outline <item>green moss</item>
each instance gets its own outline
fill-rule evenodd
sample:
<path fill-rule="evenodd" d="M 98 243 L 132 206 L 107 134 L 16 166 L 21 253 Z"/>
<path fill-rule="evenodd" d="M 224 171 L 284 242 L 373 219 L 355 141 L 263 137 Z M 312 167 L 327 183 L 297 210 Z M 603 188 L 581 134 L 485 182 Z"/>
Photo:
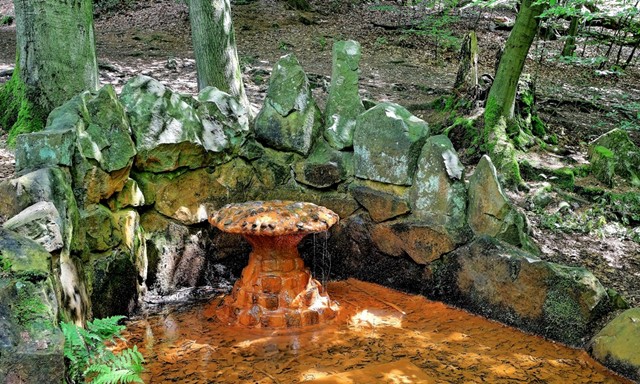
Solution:
<path fill-rule="evenodd" d="M 565 341 L 571 345 L 579 345 L 582 337 L 588 331 L 588 325 L 577 302 L 566 294 L 562 289 L 553 289 L 548 292 L 544 305 L 543 312 L 544 319 L 547 326 L 546 334 L 552 338 Z"/>
<path fill-rule="evenodd" d="M 43 330 L 55 327 L 51 313 L 51 309 L 43 301 L 43 293 L 39 287 L 28 281 L 16 281 L 15 286 L 17 297 L 12 307 L 12 312 L 17 321 L 26 328 L 32 330 L 38 329 Z"/>
<path fill-rule="evenodd" d="M 614 156 L 614 152 L 611 150 L 603 146 L 598 145 L 594 147 L 594 152 L 603 157 L 607 159 L 612 159 Z"/>
<path fill-rule="evenodd" d="M 11 79 L 0 88 L 0 111 L 5 111 L 0 113 L 0 128 L 9 132 L 8 141 L 9 146 L 14 146 L 16 138 L 19 134 L 38 131 L 44 129 L 46 118 L 46 113 L 40 108 L 29 100 L 27 96 L 26 87 L 18 75 L 19 71 L 16 69 Z"/>
<path fill-rule="evenodd" d="M 14 19 L 13 16 L 5 15 L 0 18 L 0 26 L 13 24 Z"/>
<path fill-rule="evenodd" d="M 485 127 L 484 133 L 485 135 L 485 140 L 487 140 L 489 134 L 496 124 L 498 124 L 501 116 L 501 108 L 495 98 L 490 98 L 486 102 L 484 115 Z"/>
<path fill-rule="evenodd" d="M 531 118 L 531 127 L 532 133 L 536 136 L 541 138 L 545 137 L 546 133 L 546 126 L 543 121 L 542 121 L 538 115 L 533 115 Z M 556 144 L 557 142 L 557 137 L 556 139 Z"/>
<path fill-rule="evenodd" d="M 553 173 L 554 177 L 553 182 L 559 186 L 564 189 L 572 190 L 575 184 L 575 177 L 573 169 L 568 167 L 564 167 L 559 169 L 554 170 Z"/>

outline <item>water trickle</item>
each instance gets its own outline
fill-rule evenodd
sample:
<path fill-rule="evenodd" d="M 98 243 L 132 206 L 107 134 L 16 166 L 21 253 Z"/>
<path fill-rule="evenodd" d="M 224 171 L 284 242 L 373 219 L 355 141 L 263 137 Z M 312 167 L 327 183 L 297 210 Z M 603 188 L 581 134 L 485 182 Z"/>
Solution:
<path fill-rule="evenodd" d="M 275 328 L 296 327 L 326 323 L 336 316 L 338 309 L 337 303 L 331 301 L 320 283 L 311 276 L 298 252 L 298 243 L 308 234 L 326 230 L 338 221 L 338 216 L 328 209 L 309 203 L 282 201 L 270 201 L 266 202 L 250 202 L 239 204 L 230 204 L 213 213 L 208 220 L 212 225 L 225 232 L 242 234 L 252 247 L 248 264 L 243 270 L 241 278 L 235 284 L 231 294 L 224 301 L 216 311 L 218 318 L 228 325 L 241 325 L 247 327 L 262 327 Z M 326 252 L 326 237 L 323 252 L 323 260 Z M 322 279 L 328 279 L 324 272 L 323 267 Z"/>

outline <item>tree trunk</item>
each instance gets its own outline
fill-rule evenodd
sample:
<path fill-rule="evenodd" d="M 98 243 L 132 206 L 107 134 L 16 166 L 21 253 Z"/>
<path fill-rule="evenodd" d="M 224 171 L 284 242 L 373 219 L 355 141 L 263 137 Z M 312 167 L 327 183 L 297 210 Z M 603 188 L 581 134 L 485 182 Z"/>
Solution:
<path fill-rule="evenodd" d="M 476 32 L 472 31 L 467 35 L 463 41 L 460 52 L 460 61 L 454 85 L 454 91 L 460 95 L 470 96 L 473 100 L 477 97 L 478 83 L 478 45 Z"/>
<path fill-rule="evenodd" d="M 16 67 L 12 78 L 0 93 L 0 107 L 5 107 L 3 121 L 14 122 L 7 129 L 21 125 L 19 130 L 30 131 L 43 122 L 31 121 L 30 117 L 40 120 L 47 115 L 50 111 L 81 91 L 98 89 L 98 78 L 93 23 L 92 0 L 14 0 L 17 37 L 17 54 Z"/>
<path fill-rule="evenodd" d="M 523 0 L 513 28 L 505 45 L 498 67 L 497 72 L 486 102 L 484 117 L 485 122 L 484 137 L 486 149 L 496 166 L 503 175 L 504 181 L 510 184 L 518 184 L 522 182 L 520 177 L 518 164 L 515 158 L 515 149 L 507 134 L 507 129 L 509 125 L 513 124 L 515 101 L 518 82 L 524 66 L 529 49 L 533 42 L 539 26 L 539 16 L 545 8 L 541 5 L 533 5 L 534 0 Z"/>
<path fill-rule="evenodd" d="M 497 123 L 501 116 L 510 121 L 514 115 L 514 107 L 517 85 L 525 63 L 527 55 L 536 35 L 539 23 L 538 16 L 542 13 L 543 7 L 539 5 L 533 6 L 533 0 L 523 0 L 513 29 L 509 36 L 499 63 L 496 75 L 488 97 L 485 113 L 485 127 L 489 129 Z"/>
<path fill-rule="evenodd" d="M 570 56 L 574 56 L 575 51 L 576 47 L 576 37 L 578 29 L 579 23 L 579 18 L 575 15 L 571 20 L 568 32 L 564 46 L 562 51 L 561 56 L 569 57 Z"/>
<path fill-rule="evenodd" d="M 237 52 L 229 0 L 189 0 L 189 15 L 191 27 L 193 47 L 196 61 L 198 87 L 200 91 L 208 86 L 213 86 L 238 98 L 248 109 L 249 105 L 244 89 Z"/>

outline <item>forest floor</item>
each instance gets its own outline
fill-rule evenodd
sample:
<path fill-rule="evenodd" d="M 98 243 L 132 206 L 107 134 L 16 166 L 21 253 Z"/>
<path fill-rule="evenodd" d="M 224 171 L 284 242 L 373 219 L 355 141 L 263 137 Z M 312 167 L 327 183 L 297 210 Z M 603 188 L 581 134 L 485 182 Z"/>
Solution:
<path fill-rule="evenodd" d="M 422 6 L 407 7 L 391 1 L 329 0 L 311 0 L 314 12 L 297 12 L 274 0 L 232 0 L 233 17 L 240 59 L 247 91 L 254 108 L 259 109 L 265 96 L 272 65 L 284 54 L 295 53 L 315 87 L 315 95 L 322 108 L 330 79 L 332 42 L 352 38 L 362 44 L 361 97 L 379 101 L 391 101 L 401 104 L 434 126 L 442 124 L 442 114 L 435 113 L 431 103 L 439 97 L 450 94 L 457 70 L 459 41 L 468 31 L 475 30 L 478 35 L 480 51 L 479 72 L 492 74 L 498 49 L 503 47 L 509 32 L 499 27 L 504 20 L 515 19 L 515 11 L 470 8 L 453 12 L 441 12 Z M 585 267 L 593 272 L 605 286 L 617 290 L 634 306 L 640 306 L 640 229 L 637 216 L 627 215 L 604 202 L 601 193 L 584 192 L 598 188 L 605 192 L 622 193 L 629 189 L 609 190 L 590 178 L 577 179 L 575 188 L 562 188 L 553 183 L 552 170 L 586 163 L 588 142 L 615 127 L 626 128 L 636 143 L 640 143 L 640 68 L 637 60 L 623 73 L 598 69 L 586 63 L 566 65 L 555 59 L 562 42 L 536 40 L 524 70 L 535 78 L 538 111 L 549 131 L 558 137 L 558 145 L 536 146 L 524 155 L 534 169 L 534 176 L 528 180 L 529 191 L 512 191 L 507 194 L 529 219 L 532 235 L 545 259 L 567 265 Z M 128 7 L 98 14 L 95 23 L 97 52 L 102 84 L 111 83 L 119 90 L 130 77 L 140 74 L 153 76 L 180 93 L 197 93 L 187 6 L 179 0 L 153 0 L 149 1 L 130 1 Z M 0 26 L 0 73 L 14 66 L 15 58 L 15 26 Z M 14 172 L 11 152 L 0 137 L 0 180 L 9 178 Z M 467 151 L 463 143 L 452 138 L 465 164 L 472 170 L 479 156 Z M 579 45 L 578 52 L 587 58 L 605 54 L 606 45 Z M 544 190 L 548 203 L 543 207 L 533 205 L 534 197 Z M 11 0 L 0 0 L 0 14 L 12 14 Z M 417 25 L 428 23 L 430 28 L 415 30 Z"/>

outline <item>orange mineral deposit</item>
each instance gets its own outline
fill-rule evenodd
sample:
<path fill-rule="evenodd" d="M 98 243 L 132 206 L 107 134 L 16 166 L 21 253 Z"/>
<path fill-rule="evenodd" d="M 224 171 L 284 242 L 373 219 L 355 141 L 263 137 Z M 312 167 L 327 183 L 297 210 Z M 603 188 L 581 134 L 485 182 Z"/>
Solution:
<path fill-rule="evenodd" d="M 327 230 L 340 219 L 338 215 L 326 208 L 310 203 L 273 200 L 275 201 L 258 201 L 227 205 L 210 215 L 209 222 L 220 230 L 231 233 L 242 234 L 252 247 L 248 265 L 243 269 L 241 277 L 235 284 L 231 294 L 226 298 L 217 311 L 217 316 L 224 324 L 252 327 L 281 328 L 299 327 L 324 323 L 334 318 L 338 310 L 337 304 L 328 297 L 317 280 L 313 279 L 298 252 L 297 245 L 308 234 Z"/>

